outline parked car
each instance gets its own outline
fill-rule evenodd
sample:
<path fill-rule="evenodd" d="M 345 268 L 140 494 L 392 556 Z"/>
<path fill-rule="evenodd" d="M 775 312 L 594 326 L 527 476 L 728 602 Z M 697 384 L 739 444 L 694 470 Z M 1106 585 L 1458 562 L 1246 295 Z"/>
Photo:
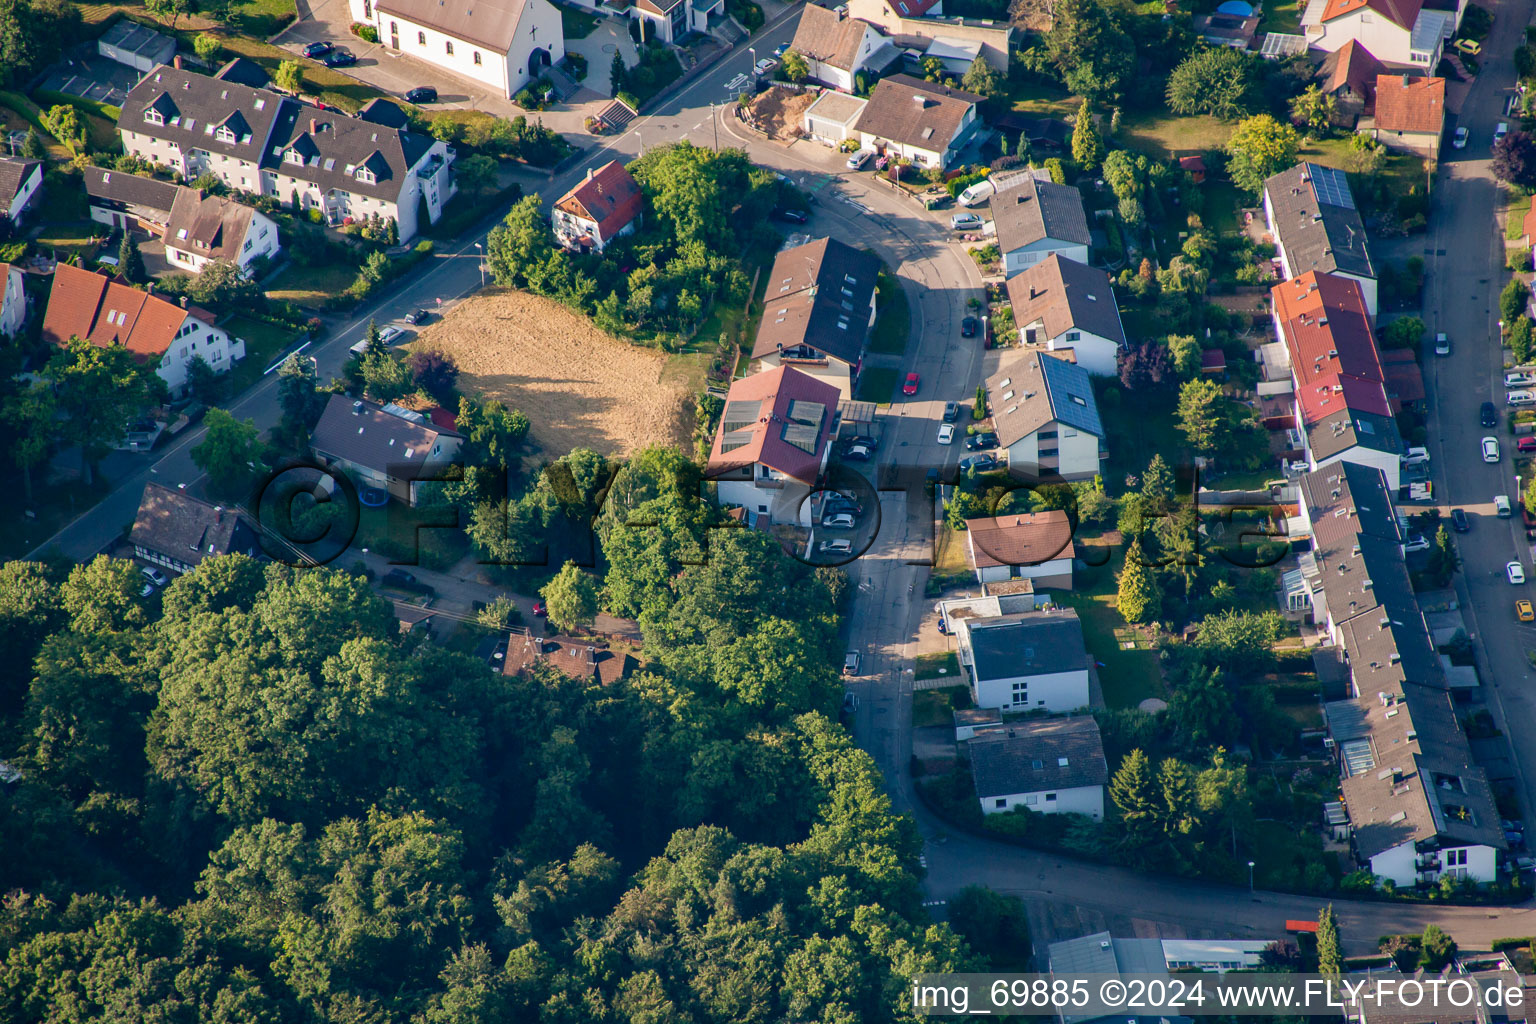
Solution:
<path fill-rule="evenodd" d="M 844 439 L 846 445 L 851 447 L 856 445 L 866 447 L 872 450 L 878 447 L 878 440 L 874 436 L 866 435 L 859 435 L 855 434 Z"/>
<path fill-rule="evenodd" d="M 434 589 L 429 585 L 420 581 L 413 573 L 400 569 L 392 569 L 382 577 L 382 584 L 404 590 L 426 594 L 434 593 Z"/>
<path fill-rule="evenodd" d="M 1529 453 L 1536 452 L 1536 436 L 1526 436 L 1518 439 L 1516 443 L 1517 451 L 1524 453 Z"/>
<path fill-rule="evenodd" d="M 324 55 L 322 62 L 329 68 L 349 67 L 356 63 L 356 57 L 351 51 L 344 47 L 333 49 Z"/>
<path fill-rule="evenodd" d="M 1521 562 L 1517 561 L 1509 561 L 1506 566 L 1506 574 L 1510 584 L 1515 585 L 1523 585 L 1526 581 L 1525 573 Z"/>
<path fill-rule="evenodd" d="M 407 91 L 404 97 L 406 101 L 417 105 L 437 102 L 438 98 L 437 90 L 430 86 L 420 86 Z"/>
<path fill-rule="evenodd" d="M 1435 354 L 1438 356 L 1449 356 L 1452 352 L 1452 347 L 1451 342 L 1446 333 L 1441 332 L 1436 334 L 1435 347 Z"/>
<path fill-rule="evenodd" d="M 757 61 L 754 67 L 754 73 L 760 76 L 767 74 L 778 66 L 779 61 L 772 57 L 765 57 Z"/>
<path fill-rule="evenodd" d="M 902 387 L 902 391 L 905 396 L 913 396 L 917 394 L 920 384 L 920 375 L 915 372 L 909 372 L 906 376 Z"/>
<path fill-rule="evenodd" d="M 1495 144 L 1508 134 L 1508 124 L 1504 122 L 1500 122 L 1496 127 L 1493 137 L 1493 141 Z"/>
<path fill-rule="evenodd" d="M 780 43 L 773 51 L 773 56 L 776 58 L 782 58 L 784 54 L 789 49 L 790 43 Z"/>
<path fill-rule="evenodd" d="M 846 555 L 852 553 L 852 542 L 846 538 L 820 542 L 817 547 L 818 554 Z"/>
<path fill-rule="evenodd" d="M 1410 534 L 1406 541 L 1405 546 L 1405 552 L 1417 552 L 1429 550 L 1431 546 L 1430 541 L 1423 534 Z"/>
<path fill-rule="evenodd" d="M 1468 143 L 1469 135 L 1468 129 L 1463 126 L 1457 128 L 1453 135 L 1453 140 L 1452 144 L 1454 149 L 1464 149 Z"/>
<path fill-rule="evenodd" d="M 843 668 L 843 675 L 857 675 L 861 664 L 861 655 L 857 652 L 846 652 Z M 857 708 L 857 700 L 855 695 L 847 692 L 844 699 L 845 708 L 849 707 L 852 697 L 852 708 Z"/>
<path fill-rule="evenodd" d="M 988 454 L 982 454 L 965 458 L 960 461 L 959 466 L 962 472 L 966 472 L 974 468 L 978 473 L 989 472 L 997 468 L 998 462 L 996 458 Z"/>
<path fill-rule="evenodd" d="M 822 510 L 823 514 L 849 513 L 856 516 L 862 514 L 862 506 L 852 499 L 840 494 L 835 494 L 824 499 Z"/>
<path fill-rule="evenodd" d="M 843 456 L 845 460 L 858 461 L 869 461 L 872 457 L 872 450 L 868 447 L 864 445 L 854 444 L 845 449 Z"/>
<path fill-rule="evenodd" d="M 988 451 L 998 447 L 998 438 L 996 434 L 991 432 L 983 432 L 968 436 L 965 443 L 967 450 L 974 451 Z"/>
<path fill-rule="evenodd" d="M 1462 508 L 1453 508 L 1450 515 L 1452 525 L 1454 532 L 1463 533 L 1469 532 L 1470 528 L 1470 519 Z"/>
<path fill-rule="evenodd" d="M 547 609 L 543 601 L 536 601 L 533 606 L 532 610 L 532 614 L 536 617 L 542 618 L 547 616 Z"/>
<path fill-rule="evenodd" d="M 1506 392 L 1506 404 L 1513 407 L 1536 405 L 1536 391 L 1524 389 Z"/>
<path fill-rule="evenodd" d="M 1497 426 L 1497 409 L 1491 401 L 1484 401 L 1480 407 L 1480 423 L 1483 428 L 1492 428 Z"/>
<path fill-rule="evenodd" d="M 156 591 L 154 584 L 146 582 L 141 589 L 139 593 L 139 596 L 146 599 L 154 595 Z"/>
<path fill-rule="evenodd" d="M 405 322 L 411 325 L 419 325 L 425 323 L 430 315 L 429 311 L 423 308 L 419 308 L 407 314 L 404 318 Z"/>
<path fill-rule="evenodd" d="M 169 583 L 168 577 L 158 569 L 150 566 L 145 566 L 140 569 L 143 576 L 150 582 L 156 586 L 163 587 Z"/>
<path fill-rule="evenodd" d="M 387 326 L 380 331 L 379 340 L 381 344 L 388 345 L 393 344 L 404 335 L 404 331 L 400 328 L 393 326 Z"/>
<path fill-rule="evenodd" d="M 1490 436 L 1482 438 L 1481 445 L 1482 458 L 1485 463 L 1496 463 L 1500 461 L 1500 452 L 1498 442 L 1496 438 Z"/>
<path fill-rule="evenodd" d="M 1475 56 L 1479 55 L 1482 51 L 1481 45 L 1478 41 L 1466 38 L 1459 38 L 1454 41 L 1452 45 L 1457 50 L 1463 53 Z"/>
<path fill-rule="evenodd" d="M 303 48 L 301 52 L 304 57 L 312 59 L 317 59 L 330 52 L 333 48 L 333 44 L 327 41 L 316 41 L 308 44 Z"/>
<path fill-rule="evenodd" d="M 785 222 L 799 224 L 806 224 L 808 221 L 808 215 L 804 212 L 796 209 L 780 208 L 773 209 L 773 216 Z"/>
<path fill-rule="evenodd" d="M 969 231 L 981 228 L 984 222 L 980 215 L 972 212 L 957 212 L 951 215 L 950 221 L 952 230 L 961 231 Z"/>
<path fill-rule="evenodd" d="M 1493 502 L 1495 508 L 1496 516 L 1500 518 L 1512 518 L 1512 506 L 1508 495 L 1499 494 L 1494 496 Z"/>
<path fill-rule="evenodd" d="M 1536 384 L 1536 373 L 1525 371 L 1513 371 L 1504 375 L 1504 384 L 1507 390 Z"/>
<path fill-rule="evenodd" d="M 962 337 L 969 338 L 976 336 L 979 323 L 977 318 L 973 316 L 967 316 L 962 319 L 961 330 Z"/>
<path fill-rule="evenodd" d="M 850 170 L 858 170 L 863 168 L 874 156 L 874 150 L 867 148 L 861 148 L 849 156 L 845 165 Z"/>
<path fill-rule="evenodd" d="M 1523 622 L 1531 622 L 1536 621 L 1536 610 L 1533 610 L 1532 602 L 1525 599 L 1515 601 L 1515 609 L 1518 621 Z"/>
<path fill-rule="evenodd" d="M 821 522 L 822 527 L 826 529 L 853 529 L 855 525 L 855 518 L 849 513 L 836 513 L 831 515 L 824 516 Z"/>
<path fill-rule="evenodd" d="M 946 422 L 940 424 L 937 434 L 937 440 L 939 444 L 948 445 L 952 443 L 955 429 L 953 424 Z"/>
<path fill-rule="evenodd" d="M 943 420 L 946 422 L 955 422 L 958 417 L 958 403 L 951 401 L 945 403 L 943 414 Z"/>

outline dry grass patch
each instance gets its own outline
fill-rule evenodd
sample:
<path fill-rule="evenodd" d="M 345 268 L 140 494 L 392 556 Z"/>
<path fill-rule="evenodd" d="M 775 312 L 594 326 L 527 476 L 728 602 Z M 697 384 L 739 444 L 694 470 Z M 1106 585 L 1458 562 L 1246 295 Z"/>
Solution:
<path fill-rule="evenodd" d="M 494 290 L 467 300 L 439 320 L 424 327 L 410 349 L 441 349 L 452 357 L 460 369 L 459 389 L 519 409 L 530 418 L 532 438 L 542 450 L 553 455 L 583 446 L 608 455 L 623 455 L 650 444 L 689 445 L 693 431 L 691 393 L 675 380 L 663 381 L 667 355 L 616 340 L 556 302 L 523 292 Z"/>

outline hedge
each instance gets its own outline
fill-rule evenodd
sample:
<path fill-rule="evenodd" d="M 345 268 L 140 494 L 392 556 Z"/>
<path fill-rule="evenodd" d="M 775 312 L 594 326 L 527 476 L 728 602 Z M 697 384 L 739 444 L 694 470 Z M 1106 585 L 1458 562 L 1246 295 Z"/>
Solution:
<path fill-rule="evenodd" d="M 34 96 L 41 107 L 48 108 L 57 105 L 73 106 L 85 113 L 90 113 L 116 123 L 121 117 L 121 111 L 119 107 L 91 99 L 49 90 L 36 90 Z"/>
<path fill-rule="evenodd" d="M 1501 952 L 1513 949 L 1521 949 L 1529 947 L 1536 942 L 1536 937 L 1508 937 L 1493 940 L 1490 947 L 1493 952 Z"/>

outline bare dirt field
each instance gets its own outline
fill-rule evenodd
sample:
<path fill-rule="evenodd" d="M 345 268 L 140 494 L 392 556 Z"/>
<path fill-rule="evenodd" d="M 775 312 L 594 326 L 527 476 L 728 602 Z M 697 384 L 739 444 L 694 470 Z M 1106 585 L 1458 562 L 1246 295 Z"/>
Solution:
<path fill-rule="evenodd" d="M 556 302 L 526 293 L 491 291 L 467 300 L 440 319 L 424 327 L 410 349 L 440 349 L 452 357 L 460 369 L 459 388 L 465 393 L 499 401 L 528 415 L 535 444 L 547 456 L 559 456 L 579 446 L 610 455 L 622 455 L 652 443 L 687 444 L 693 431 L 692 398 L 685 387 L 661 380 L 666 355 L 612 338 Z"/>
<path fill-rule="evenodd" d="M 751 106 L 752 114 L 758 126 L 774 139 L 788 140 L 801 134 L 802 115 L 819 96 L 811 91 L 796 93 L 785 89 L 771 88 L 755 98 Z"/>

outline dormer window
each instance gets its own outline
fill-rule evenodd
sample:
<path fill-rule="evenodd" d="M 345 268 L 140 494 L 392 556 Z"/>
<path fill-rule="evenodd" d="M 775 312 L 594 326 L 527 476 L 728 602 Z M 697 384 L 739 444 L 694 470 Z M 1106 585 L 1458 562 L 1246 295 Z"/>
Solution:
<path fill-rule="evenodd" d="M 289 148 L 284 155 L 285 162 L 293 163 L 302 166 L 305 162 L 303 155 L 295 148 Z"/>
<path fill-rule="evenodd" d="M 144 114 L 144 120 L 149 123 L 160 125 L 164 125 L 164 117 L 159 111 L 153 108 L 146 108 Z"/>
<path fill-rule="evenodd" d="M 365 166 L 361 166 L 357 168 L 356 175 L 357 180 L 365 183 L 372 184 L 376 184 L 376 178 L 373 172 Z"/>
<path fill-rule="evenodd" d="M 219 141 L 228 144 L 234 144 L 236 141 L 235 133 L 226 126 L 221 126 L 217 129 L 216 136 Z"/>

